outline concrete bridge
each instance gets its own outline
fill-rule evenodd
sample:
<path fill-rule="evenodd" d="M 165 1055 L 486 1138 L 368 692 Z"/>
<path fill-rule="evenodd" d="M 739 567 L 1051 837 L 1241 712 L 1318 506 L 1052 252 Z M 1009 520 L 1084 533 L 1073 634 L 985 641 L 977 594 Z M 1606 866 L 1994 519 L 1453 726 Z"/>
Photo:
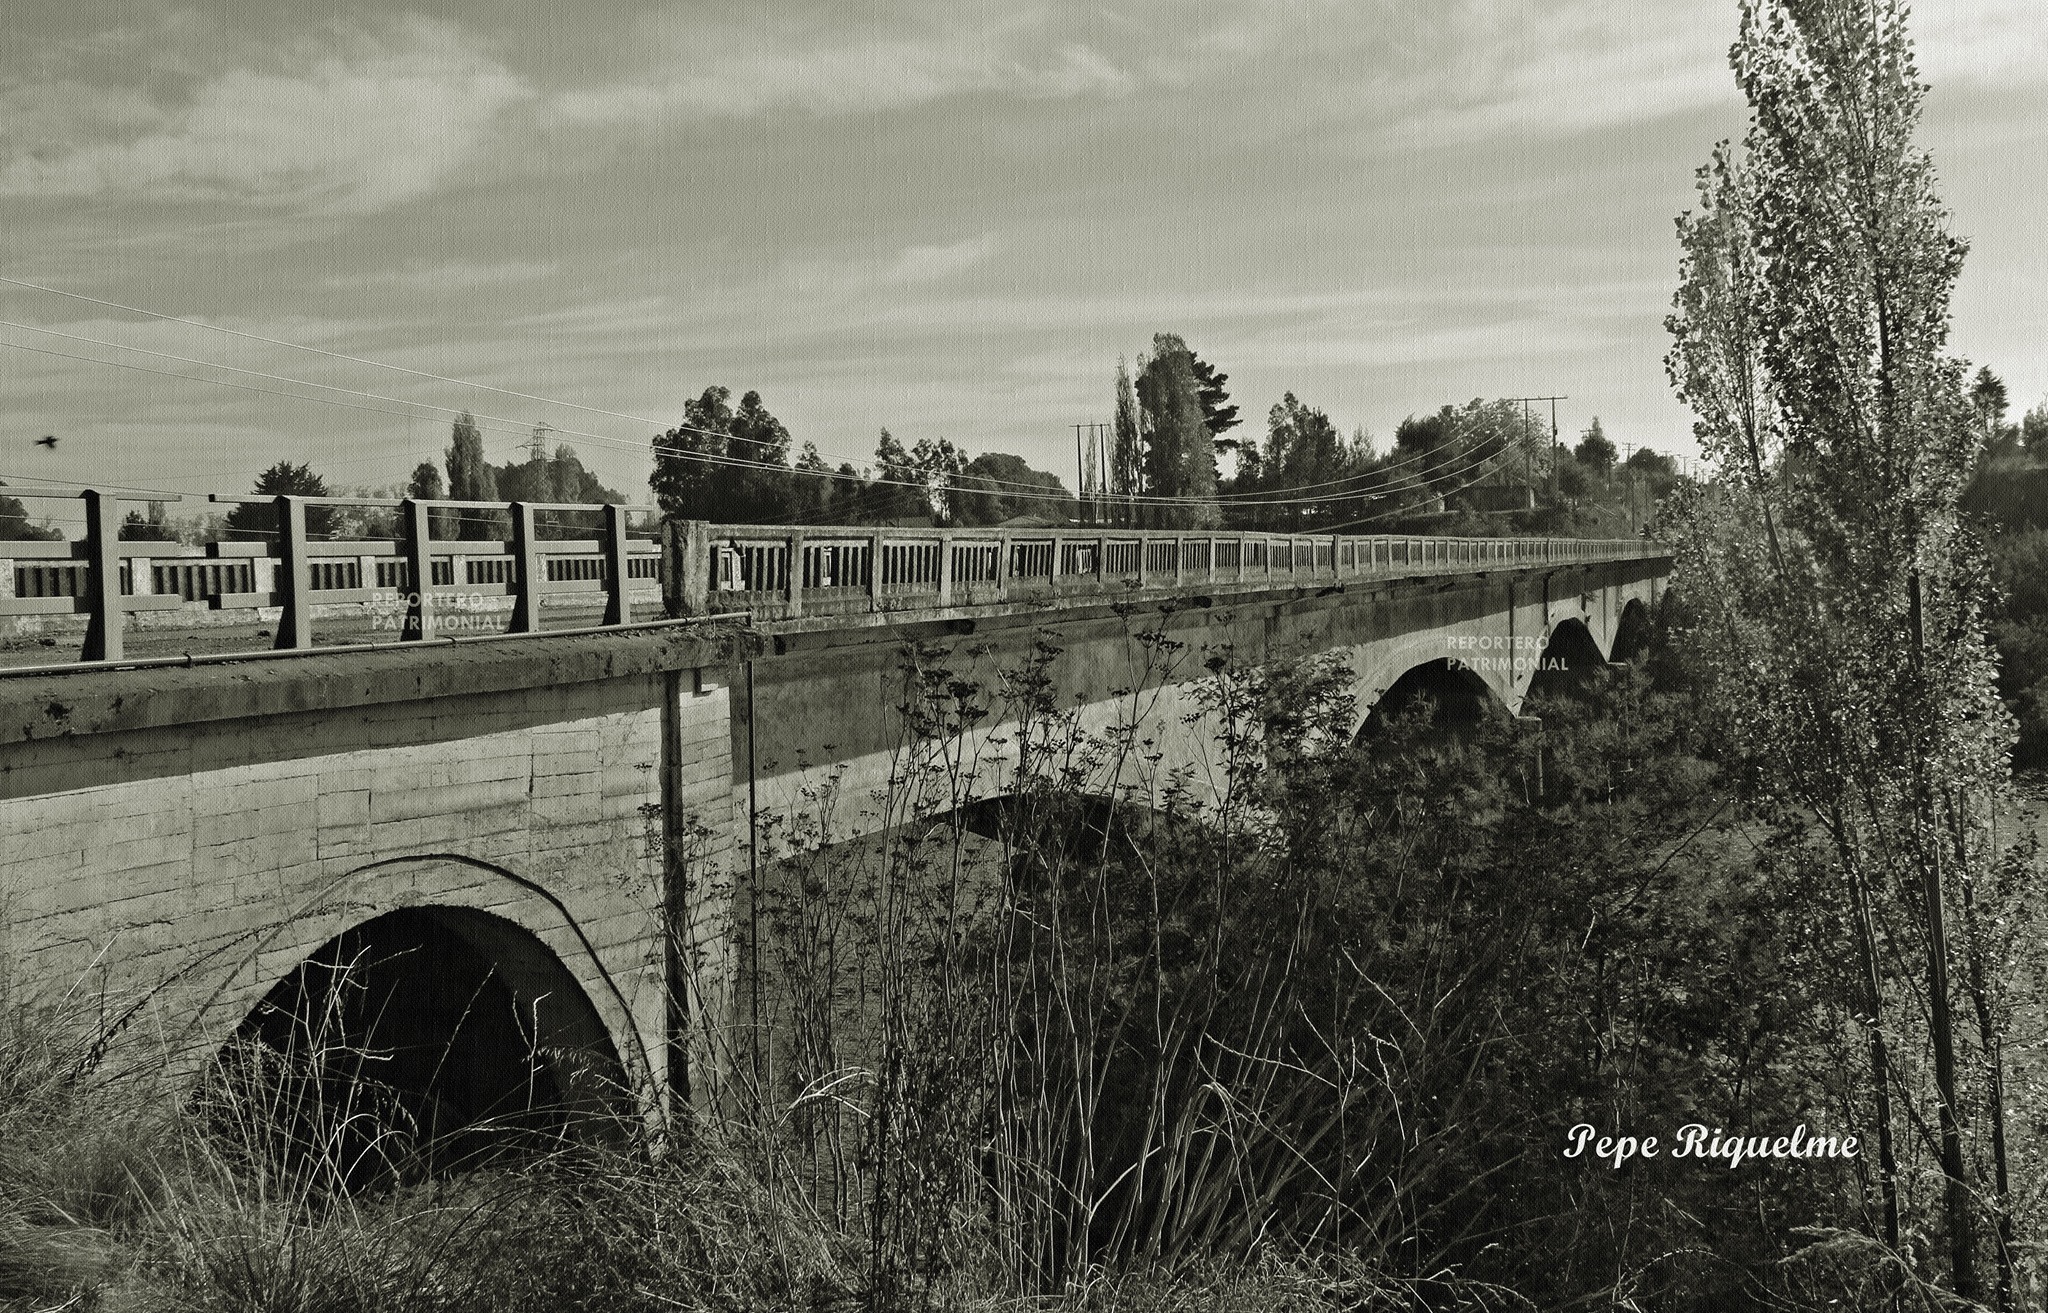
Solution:
<path fill-rule="evenodd" d="M 14 993 L 85 1002 L 112 1033 L 108 1059 L 182 1071 L 285 1011 L 332 1003 L 337 973 L 354 964 L 357 1016 L 398 1015 L 397 1049 L 455 1037 L 465 1057 L 410 1075 L 426 1116 L 451 1125 L 537 1101 L 576 1106 L 621 1081 L 651 1108 L 688 1090 L 698 1023 L 722 1015 L 731 969 L 730 903 L 759 818 L 818 806 L 820 779 L 833 778 L 835 837 L 887 824 L 878 804 L 910 737 L 904 714 L 919 667 L 941 666 L 989 691 L 1035 651 L 1082 728 L 1145 737 L 1167 767 L 1207 768 L 1213 747 L 1197 713 L 1206 653 L 1255 664 L 1283 652 L 1339 652 L 1364 713 L 1416 687 L 1518 709 L 1545 667 L 1607 661 L 1658 596 L 1670 562 L 1656 543 L 1146 532 L 1122 530 L 788 530 L 691 522 L 637 534 L 631 508 L 486 507 L 510 532 L 496 540 L 436 539 L 428 503 L 398 505 L 399 542 L 319 541 L 305 531 L 312 499 L 280 498 L 274 541 L 195 552 L 118 540 L 115 497 L 92 494 L 86 538 L 0 561 L 0 617 L 79 645 L 81 659 L 0 674 L 0 952 Z M 970 791 L 1000 792 L 1013 754 L 1001 697 L 990 693 L 990 717 L 969 732 L 985 764 Z M 261 625 L 272 633 L 269 651 L 194 653 L 198 637 L 230 642 Z M 566 537 L 542 533 L 550 511 L 581 515 Z"/>

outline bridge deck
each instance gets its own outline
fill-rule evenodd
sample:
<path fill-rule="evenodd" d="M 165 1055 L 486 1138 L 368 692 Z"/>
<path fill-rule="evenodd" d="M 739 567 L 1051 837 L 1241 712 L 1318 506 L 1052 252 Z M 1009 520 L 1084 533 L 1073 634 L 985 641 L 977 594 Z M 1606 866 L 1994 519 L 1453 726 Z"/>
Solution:
<path fill-rule="evenodd" d="M 1091 526 L 1032 529 L 794 528 L 654 520 L 654 508 L 299 497 L 270 498 L 278 530 L 264 540 L 194 546 L 120 539 L 120 505 L 149 498 L 116 492 L 9 488 L 9 496 L 83 498 L 87 528 L 78 542 L 0 542 L 0 666 L 384 643 L 626 625 L 655 618 L 737 613 L 762 622 L 1055 604 L 1067 599 L 1325 586 L 1352 581 L 1659 557 L 1667 550 L 1651 541 L 1150 531 Z M 395 508 L 396 539 L 320 538 L 308 532 L 308 510 L 337 505 Z M 437 538 L 436 511 L 496 517 L 494 536 L 472 540 Z"/>

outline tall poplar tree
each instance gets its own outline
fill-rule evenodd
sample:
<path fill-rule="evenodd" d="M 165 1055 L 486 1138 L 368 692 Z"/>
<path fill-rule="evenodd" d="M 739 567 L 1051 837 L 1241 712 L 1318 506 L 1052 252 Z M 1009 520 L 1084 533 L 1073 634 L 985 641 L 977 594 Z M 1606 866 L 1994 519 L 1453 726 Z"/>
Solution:
<path fill-rule="evenodd" d="M 1119 359 L 1116 376 L 1113 433 L 1109 458 L 1108 491 L 1112 499 L 1121 509 L 1121 522 L 1128 525 L 1136 522 L 1134 497 L 1142 490 L 1143 443 L 1139 408 L 1130 372 L 1123 360 Z"/>
<path fill-rule="evenodd" d="M 444 454 L 448 476 L 448 495 L 451 500 L 494 501 L 498 499 L 495 471 L 485 457 L 481 433 L 472 415 L 466 411 L 452 424 L 450 445 Z M 486 540 L 504 536 L 509 530 L 509 522 L 503 514 L 473 509 L 458 510 L 456 537 L 466 540 Z"/>
<path fill-rule="evenodd" d="M 1173 504 L 1147 503 L 1141 521 L 1152 528 L 1202 528 L 1220 525 L 1214 443 L 1202 403 L 1200 382 L 1194 372 L 1194 356 L 1176 334 L 1157 334 L 1151 355 L 1142 361 L 1135 385 L 1143 444 L 1143 484 L 1149 496 L 1178 499 Z"/>
<path fill-rule="evenodd" d="M 1731 63 L 1752 112 L 1740 156 L 1724 144 L 1700 173 L 1698 208 L 1678 221 L 1682 258 L 1666 367 L 1718 479 L 1682 519 L 1678 583 L 1701 609 L 1696 641 L 1710 655 L 1730 737 L 1765 794 L 1810 816 L 1827 839 L 1843 913 L 1822 910 L 1815 925 L 1845 937 L 1871 1069 L 1865 1111 L 1876 1147 L 1884 1242 L 1898 1255 L 1907 1184 L 1893 1100 L 1905 1101 L 1906 1127 L 1929 1128 L 1943 1186 L 1939 1216 L 1956 1293 L 1980 1299 L 1979 1244 L 1952 1009 L 1960 988 L 1949 955 L 1952 920 L 1962 911 L 1970 990 L 1987 990 L 1970 918 L 1996 883 L 1985 815 L 2003 786 L 2011 726 L 1996 695 L 1982 617 L 1984 568 L 1957 515 L 1958 498 L 1984 434 L 1965 391 L 1965 366 L 1948 353 L 1949 297 L 1966 249 L 1947 229 L 1929 157 L 1912 142 L 1923 98 L 1898 0 L 1746 0 Z M 2004 1149 L 1995 1034 L 1981 1035 L 1981 1095 L 1998 1184 L 1992 1192 L 2001 1304 L 2009 1305 L 2011 1260 L 2003 1219 Z"/>

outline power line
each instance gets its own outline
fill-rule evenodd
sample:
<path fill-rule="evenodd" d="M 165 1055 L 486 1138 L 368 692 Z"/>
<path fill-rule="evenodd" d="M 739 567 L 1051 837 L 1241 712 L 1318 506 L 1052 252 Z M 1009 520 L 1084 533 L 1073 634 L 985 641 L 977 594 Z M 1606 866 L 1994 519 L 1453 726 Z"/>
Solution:
<path fill-rule="evenodd" d="M 623 419 L 664 432 L 691 431 L 708 436 L 729 437 L 725 432 L 686 425 L 664 426 L 657 420 L 435 374 L 226 327 L 0 275 L 0 282 L 186 325 L 226 333 L 238 337 L 454 385 L 489 391 L 555 406 Z M 1 325 L 144 355 L 374 400 L 450 414 L 468 414 L 510 427 L 518 421 L 432 403 L 414 402 L 379 394 L 149 349 L 0 319 Z M 1286 490 L 1224 494 L 1206 500 L 1135 493 L 1124 495 L 1127 503 L 1158 505 L 1236 504 L 1294 504 L 1304 500 L 1295 493 L 1389 477 L 1401 466 L 1425 459 L 1428 452 L 1368 472 Z M 1025 500 L 1067 500 L 1062 494 L 1047 494 L 1040 486 L 981 476 L 965 476 L 982 484 L 984 490 L 1015 489 L 1006 495 Z M 665 450 L 682 458 L 710 464 L 722 463 L 762 468 L 753 461 L 724 460 L 685 448 L 664 448 L 658 443 L 651 444 L 657 452 Z M 567 434 L 640 451 L 647 449 L 638 443 L 575 430 L 559 430 Z M 819 455 L 850 463 L 856 458 L 840 453 L 823 453 Z M 139 368 L 85 357 L 67 357 L 120 367 Z M 164 375 L 235 386 L 222 380 L 193 379 L 189 376 L 168 373 Z M 826 472 L 797 470 L 800 474 L 819 475 Z M 320 402 L 321 398 L 299 397 L 291 399 Z M 37 350 L 21 344 L 6 343 L 19 349 Z M 269 390 L 248 388 L 261 393 Z M 62 356 L 61 352 L 42 352 Z M 900 481 L 877 480 L 894 484 Z M 268 393 L 287 397 L 291 394 Z"/>
<path fill-rule="evenodd" d="M 1195 498 L 1126 493 L 1120 500 L 1133 505 L 1228 505 L 1298 507 L 1370 495 L 1372 481 L 1389 481 L 1406 472 L 1404 467 L 1434 460 L 1441 451 L 1419 452 L 1401 461 L 1355 475 L 1292 488 Z M 194 320 L 0 275 L 0 282 L 270 344 L 432 380 L 627 420 L 661 430 L 659 421 L 435 374 Z M 0 325 L 123 351 L 401 406 L 471 416 L 479 427 L 507 433 L 522 431 L 516 420 L 404 399 L 14 322 L 0 319 Z M 557 431 L 610 446 L 716 466 L 774 470 L 802 476 L 841 480 L 843 473 L 784 465 L 774 466 L 653 442 L 630 441 L 573 429 Z M 204 377 L 5 342 L 15 349 L 167 377 L 368 412 L 415 418 L 413 410 L 397 411 L 322 397 L 306 396 Z M 955 475 L 956 490 L 1000 495 L 1009 500 L 1069 502 L 1071 494 L 1049 492 L 1039 485 L 974 475 Z M 889 486 L 929 491 L 927 483 L 885 477 L 863 477 L 864 487 Z M 730 438 L 727 432 L 677 424 L 662 431 Z M 1302 492 L 1340 487 L 1345 490 L 1307 498 Z M 533 440 L 538 442 L 540 430 L 532 428 Z"/>

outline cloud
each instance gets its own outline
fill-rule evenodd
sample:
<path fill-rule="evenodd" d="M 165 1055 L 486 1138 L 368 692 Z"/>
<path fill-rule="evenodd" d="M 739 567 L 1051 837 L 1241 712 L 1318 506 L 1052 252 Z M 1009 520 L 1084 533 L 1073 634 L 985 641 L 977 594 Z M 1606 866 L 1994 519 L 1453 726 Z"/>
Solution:
<path fill-rule="evenodd" d="M 758 15 L 718 28 L 695 22 L 686 32 L 657 33 L 660 58 L 652 68 L 614 83 L 563 92 L 552 104 L 570 122 L 602 125 L 743 118 L 783 110 L 831 117 L 914 107 L 962 95 L 988 93 L 1039 99 L 1122 94 L 1134 87 L 1136 76 L 1094 43 L 1053 22 L 1046 13 L 1023 8 L 993 17 L 946 9 L 888 31 L 824 20 L 807 23 Z"/>
<path fill-rule="evenodd" d="M 489 261 L 456 260 L 433 262 L 414 259 L 395 267 L 355 273 L 329 275 L 321 280 L 322 287 L 334 290 L 393 290 L 410 293 L 470 291 L 549 278 L 560 271 L 559 262 L 515 260 Z"/>
<path fill-rule="evenodd" d="M 923 283 L 943 279 L 985 262 L 994 253 L 996 242 L 993 234 L 985 233 L 979 236 L 944 245 L 912 245 L 902 251 L 883 274 L 883 281 L 891 283 Z"/>
<path fill-rule="evenodd" d="M 23 197 L 140 197 L 177 201 L 217 201 L 352 213 L 381 211 L 428 193 L 475 160 L 508 109 L 532 95 L 525 81 L 471 45 L 457 28 L 423 19 L 410 19 L 274 54 L 271 67 L 239 67 L 199 81 L 180 103 L 151 106 L 147 115 L 128 104 L 124 118 L 76 115 L 67 134 L 26 143 L 13 133 L 0 169 L 0 195 Z M 36 98 L 32 88 L 18 88 L 9 100 Z"/>

